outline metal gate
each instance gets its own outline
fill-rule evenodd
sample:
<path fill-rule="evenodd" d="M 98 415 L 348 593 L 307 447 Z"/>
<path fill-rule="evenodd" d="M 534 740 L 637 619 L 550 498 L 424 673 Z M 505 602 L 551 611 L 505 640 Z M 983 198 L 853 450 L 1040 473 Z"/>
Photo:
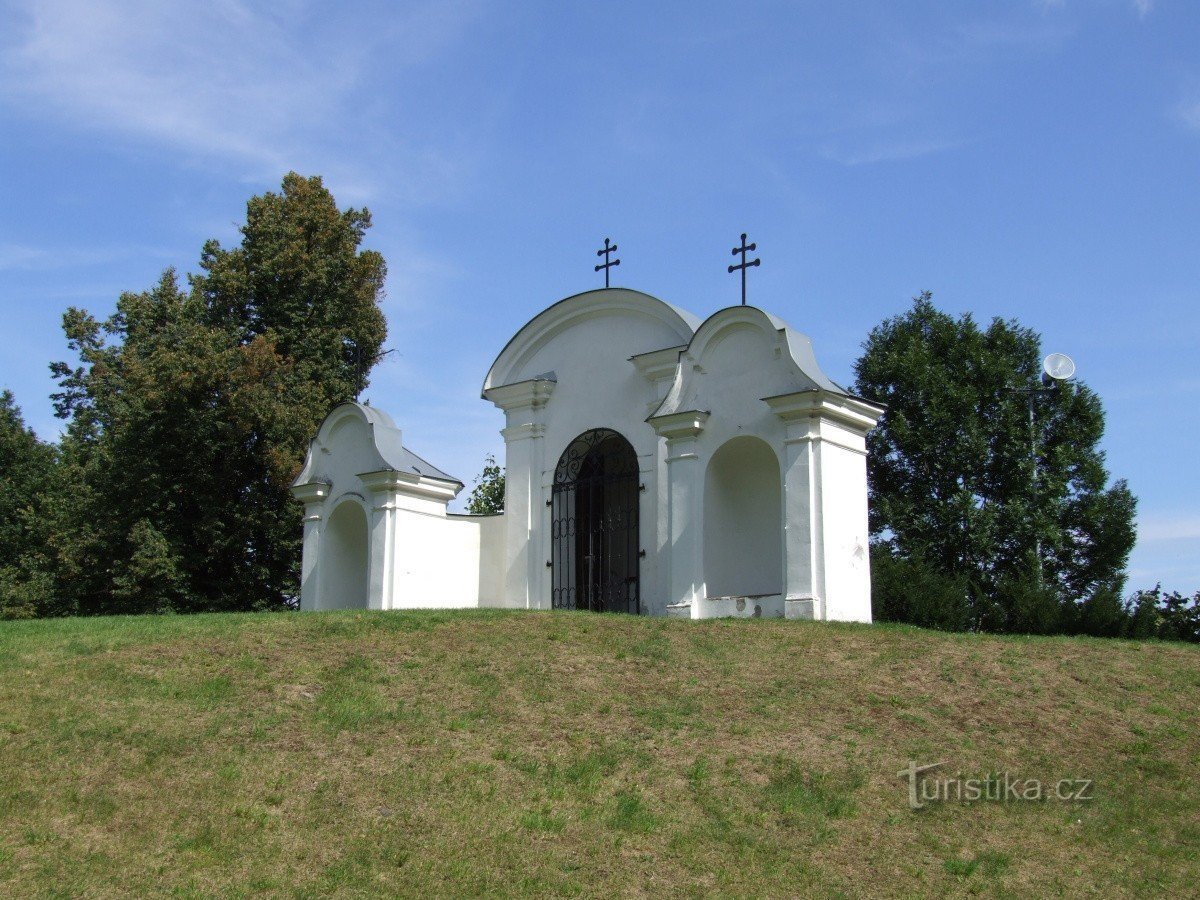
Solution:
<path fill-rule="evenodd" d="M 556 608 L 639 613 L 639 476 L 636 454 L 626 439 L 610 429 L 594 429 L 580 435 L 565 449 L 556 468 L 551 500 L 552 576 L 552 606 Z"/>

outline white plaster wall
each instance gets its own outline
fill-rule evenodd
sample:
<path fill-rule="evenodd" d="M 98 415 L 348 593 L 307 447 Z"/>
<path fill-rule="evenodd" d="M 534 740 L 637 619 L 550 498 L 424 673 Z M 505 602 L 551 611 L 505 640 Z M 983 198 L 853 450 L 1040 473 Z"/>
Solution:
<path fill-rule="evenodd" d="M 486 516 L 448 515 L 448 519 L 465 521 L 474 525 L 478 529 L 479 556 L 477 596 L 479 607 L 502 607 L 504 603 L 505 577 L 505 531 L 506 525 L 504 513 Z"/>
<path fill-rule="evenodd" d="M 479 606 L 480 570 L 480 523 L 470 517 L 429 515 L 405 509 L 398 511 L 396 522 L 397 549 L 393 576 L 394 592 L 393 609 L 440 608 L 468 608 Z"/>

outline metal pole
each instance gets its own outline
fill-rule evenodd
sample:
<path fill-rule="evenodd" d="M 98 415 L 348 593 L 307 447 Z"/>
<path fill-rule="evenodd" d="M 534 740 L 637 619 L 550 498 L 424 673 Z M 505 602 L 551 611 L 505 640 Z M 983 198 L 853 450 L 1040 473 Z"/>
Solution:
<path fill-rule="evenodd" d="M 1032 489 L 1031 493 L 1033 504 L 1033 522 L 1035 529 L 1035 548 L 1037 580 L 1038 587 L 1042 587 L 1043 575 L 1041 554 L 1042 550 L 1037 518 L 1038 474 L 1038 464 L 1036 442 L 1035 414 L 1034 403 L 1036 394 L 1031 392 L 1027 394 L 1028 402 Z"/>

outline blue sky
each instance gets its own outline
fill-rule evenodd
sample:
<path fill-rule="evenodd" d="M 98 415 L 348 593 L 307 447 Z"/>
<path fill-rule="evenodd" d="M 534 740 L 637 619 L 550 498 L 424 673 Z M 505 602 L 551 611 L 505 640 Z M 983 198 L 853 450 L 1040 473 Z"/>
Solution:
<path fill-rule="evenodd" d="M 738 282 L 724 270 L 741 230 L 757 241 L 763 266 L 751 273 L 750 299 L 810 335 L 828 374 L 845 382 L 868 330 L 926 288 L 948 312 L 1016 318 L 1044 334 L 1046 349 L 1067 352 L 1106 403 L 1108 467 L 1141 498 L 1130 585 L 1200 590 L 1200 371 L 1200 4 L 1173 0 L 1013 0 L 1002 2 L 561 3 L 421 2 L 407 3 L 169 3 L 158 0 L 0 1 L 0 385 L 11 388 L 39 435 L 55 437 L 47 362 L 68 357 L 58 321 L 69 304 L 106 314 L 121 291 L 147 289 L 166 265 L 193 272 L 205 238 L 235 244 L 247 197 L 277 187 L 286 170 L 322 175 L 342 205 L 369 206 L 376 221 L 368 240 L 390 263 L 385 307 L 394 348 L 366 396 L 393 414 L 414 451 L 470 482 L 487 452 L 502 454 L 501 415 L 477 395 L 489 362 L 516 328 L 554 300 L 597 285 L 594 250 L 610 235 L 621 248 L 616 280 L 704 315 L 738 300 Z"/>

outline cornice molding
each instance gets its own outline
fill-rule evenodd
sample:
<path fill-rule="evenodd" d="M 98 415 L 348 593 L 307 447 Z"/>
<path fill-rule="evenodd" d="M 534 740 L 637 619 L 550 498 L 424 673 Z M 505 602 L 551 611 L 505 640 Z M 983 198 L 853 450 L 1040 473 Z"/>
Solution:
<path fill-rule="evenodd" d="M 487 389 L 482 395 L 500 409 L 507 411 L 525 408 L 538 409 L 545 406 L 553 392 L 557 382 L 556 375 L 552 372 L 535 378 Z"/>
<path fill-rule="evenodd" d="M 333 486 L 327 481 L 316 481 L 302 484 L 295 484 L 291 486 L 291 492 L 300 502 L 306 505 L 322 502 L 329 497 Z"/>
<path fill-rule="evenodd" d="M 710 412 L 694 410 L 689 410 L 658 416 L 653 416 L 646 420 L 659 436 L 669 439 L 688 438 L 693 438 L 700 434 L 710 416 Z"/>
<path fill-rule="evenodd" d="M 455 498 L 461 489 L 461 485 L 427 477 L 391 470 L 376 471 L 357 475 L 364 486 L 373 492 L 392 491 L 412 496 L 449 502 Z"/>
<path fill-rule="evenodd" d="M 831 422 L 847 428 L 864 437 L 874 427 L 885 410 L 882 406 L 854 397 L 836 394 L 822 389 L 811 389 L 803 391 L 769 397 L 761 398 L 782 421 L 790 423 L 808 419 L 818 419 Z"/>
<path fill-rule="evenodd" d="M 665 378 L 674 376 L 678 365 L 680 353 L 686 350 L 686 345 L 681 345 L 634 355 L 628 359 L 643 377 L 652 382 L 656 382 Z"/>

